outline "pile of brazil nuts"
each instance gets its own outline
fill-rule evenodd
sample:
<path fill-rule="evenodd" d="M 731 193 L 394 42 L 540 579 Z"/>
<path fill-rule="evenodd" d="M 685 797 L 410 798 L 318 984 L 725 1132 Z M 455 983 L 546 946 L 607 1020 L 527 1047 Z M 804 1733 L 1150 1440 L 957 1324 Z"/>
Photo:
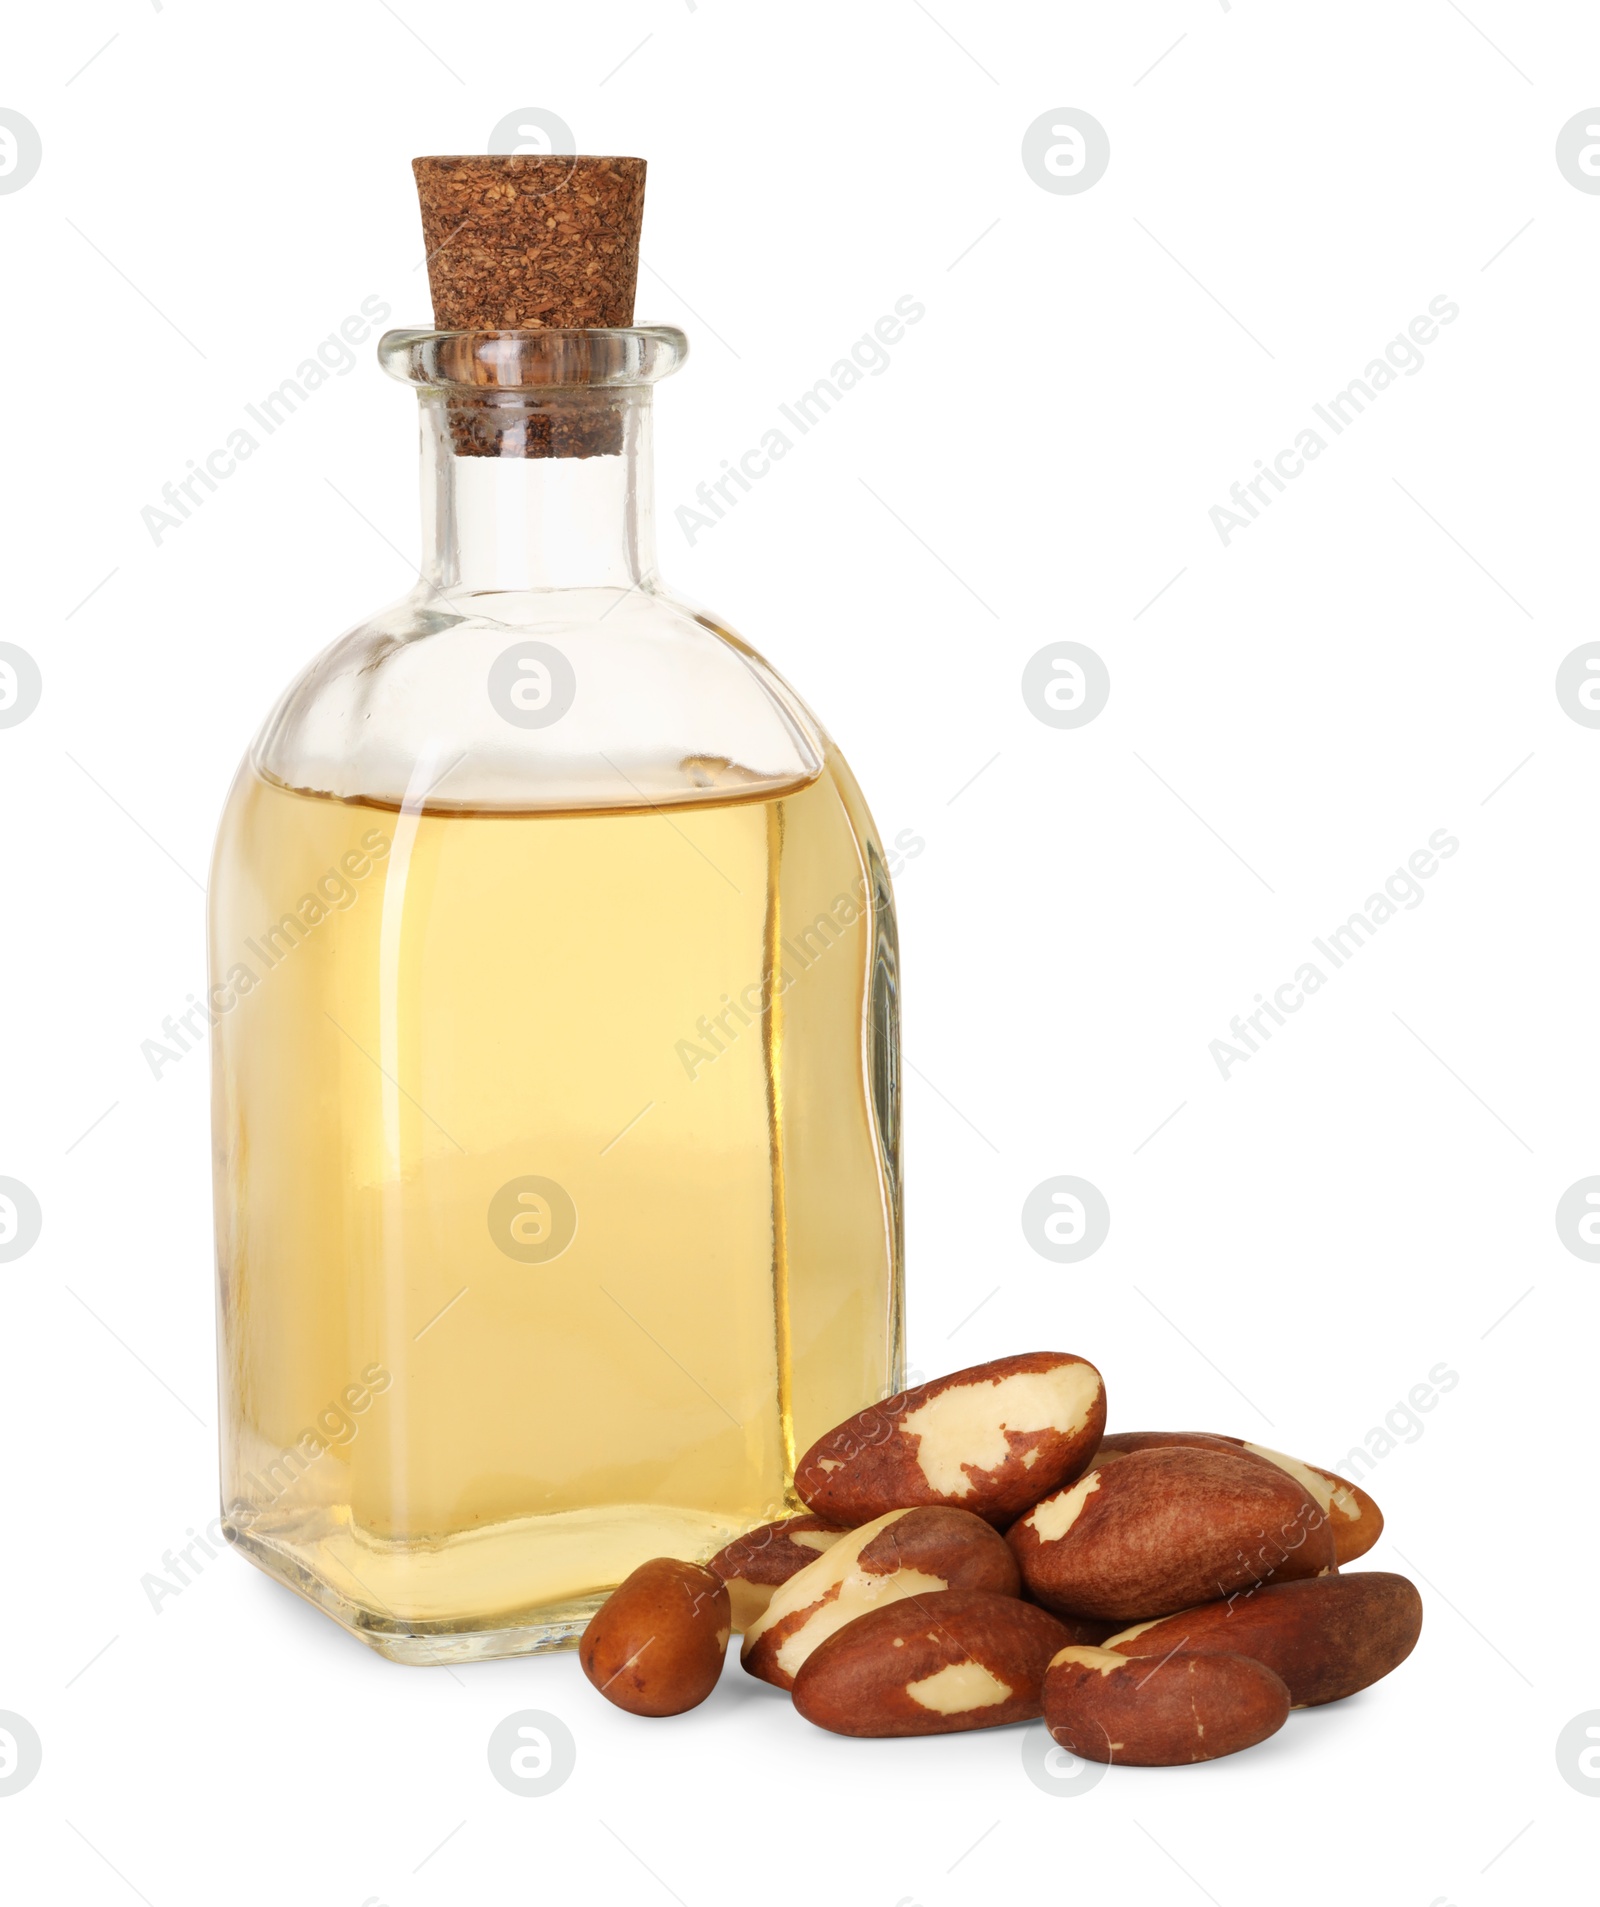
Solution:
<path fill-rule="evenodd" d="M 796 1467 L 795 1488 L 810 1512 L 761 1526 L 721 1550 L 706 1565 L 660 1557 L 637 1568 L 594 1614 L 579 1643 L 583 1672 L 612 1703 L 639 1716 L 678 1715 L 705 1700 L 720 1677 L 729 1633 L 741 1629 L 743 1668 L 789 1693 L 807 1721 L 843 1735 L 874 1737 L 939 1734 L 1044 1718 L 1054 1741 L 1085 1760 L 1163 1766 L 1210 1760 L 1256 1744 L 1281 1728 L 1291 1708 L 1326 1704 L 1366 1688 L 1406 1659 L 1421 1632 L 1421 1598 L 1407 1578 L 1383 1572 L 1340 1573 L 1375 1544 L 1384 1524 L 1376 1503 L 1353 1482 L 1237 1438 L 1195 1431 L 1106 1434 L 1101 1374 L 1078 1356 L 1036 1351 L 955 1372 L 858 1414 L 816 1442 Z"/>

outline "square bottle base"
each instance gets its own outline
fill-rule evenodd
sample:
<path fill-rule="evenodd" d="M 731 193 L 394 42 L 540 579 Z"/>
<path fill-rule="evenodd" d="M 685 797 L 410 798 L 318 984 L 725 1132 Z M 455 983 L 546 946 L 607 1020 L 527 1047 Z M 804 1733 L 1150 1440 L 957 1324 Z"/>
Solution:
<path fill-rule="evenodd" d="M 257 1535 L 224 1520 L 223 1528 L 231 1544 L 264 1573 L 278 1580 L 382 1656 L 408 1666 L 439 1666 L 574 1649 L 586 1625 L 609 1593 L 601 1591 L 523 1612 L 513 1621 L 492 1627 L 404 1619 L 344 1594 L 305 1568 L 295 1557 Z"/>

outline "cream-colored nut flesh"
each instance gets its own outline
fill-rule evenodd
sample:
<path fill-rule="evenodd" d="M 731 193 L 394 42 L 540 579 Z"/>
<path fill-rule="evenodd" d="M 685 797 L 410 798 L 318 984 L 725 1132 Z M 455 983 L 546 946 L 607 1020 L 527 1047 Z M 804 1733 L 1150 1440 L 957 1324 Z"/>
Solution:
<path fill-rule="evenodd" d="M 824 1603 L 778 1646 L 776 1664 L 786 1673 L 794 1676 L 815 1649 L 829 1637 L 860 1616 L 876 1608 L 918 1594 L 936 1594 L 949 1588 L 947 1580 L 907 1568 L 884 1575 L 862 1571 L 842 1579 L 836 1597 Z"/>
<path fill-rule="evenodd" d="M 1091 1472 L 1066 1490 L 1046 1499 L 1035 1507 L 1023 1521 L 1036 1533 L 1041 1542 L 1055 1541 L 1064 1536 L 1078 1518 L 1088 1497 L 1101 1487 L 1101 1471 Z"/>
<path fill-rule="evenodd" d="M 1246 1442 L 1244 1448 L 1249 1452 L 1274 1464 L 1298 1481 L 1325 1515 L 1336 1509 L 1347 1521 L 1359 1520 L 1360 1505 L 1351 1491 L 1298 1460 L 1264 1446 Z"/>
<path fill-rule="evenodd" d="M 847 1534 L 775 1590 L 767 1609 L 747 1630 L 741 1652 L 746 1658 L 763 1635 L 790 1616 L 819 1605 L 778 1647 L 775 1660 L 786 1674 L 794 1675 L 816 1646 L 861 1614 L 912 1594 L 941 1592 L 950 1586 L 945 1580 L 921 1571 L 902 1568 L 883 1574 L 858 1567 L 859 1556 L 878 1534 L 911 1511 L 898 1508 Z"/>
<path fill-rule="evenodd" d="M 1058 1651 L 1047 1666 L 1051 1668 L 1064 1663 L 1096 1669 L 1105 1677 L 1116 1670 L 1130 1667 L 1128 1658 L 1104 1648 L 1074 1645 Z"/>
<path fill-rule="evenodd" d="M 821 1552 L 834 1546 L 846 1532 L 840 1531 L 805 1530 L 789 1532 L 788 1540 L 795 1545 Z"/>
<path fill-rule="evenodd" d="M 1172 1619 L 1167 1617 L 1157 1617 L 1136 1624 L 1106 1639 L 1101 1648 L 1109 1651 L 1136 1638 L 1159 1623 Z"/>
<path fill-rule="evenodd" d="M 855 1568 L 861 1551 L 883 1530 L 909 1511 L 900 1509 L 888 1512 L 848 1534 L 847 1539 L 832 1546 L 776 1588 L 763 1617 L 746 1636 L 743 1647 L 746 1654 L 761 1635 L 786 1617 L 820 1600 Z"/>
<path fill-rule="evenodd" d="M 904 1417 L 900 1429 L 917 1439 L 916 1462 L 933 1490 L 944 1496 L 963 1497 L 974 1488 L 967 1470 L 996 1471 L 1011 1454 L 1006 1433 L 1025 1434 L 1054 1430 L 1067 1435 L 1083 1429 L 1100 1393 L 1100 1378 L 1091 1366 L 1077 1362 L 1041 1372 L 1020 1372 L 1000 1379 L 952 1385 Z"/>
<path fill-rule="evenodd" d="M 941 1715 L 961 1714 L 1006 1701 L 1014 1694 L 1013 1689 L 981 1664 L 973 1661 L 947 1665 L 929 1676 L 906 1685 L 906 1693 L 921 1706 Z"/>

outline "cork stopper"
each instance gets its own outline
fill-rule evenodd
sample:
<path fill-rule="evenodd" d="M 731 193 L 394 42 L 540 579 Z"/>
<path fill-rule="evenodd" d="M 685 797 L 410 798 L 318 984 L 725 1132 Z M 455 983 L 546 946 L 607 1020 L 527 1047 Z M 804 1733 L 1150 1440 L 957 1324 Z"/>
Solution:
<path fill-rule="evenodd" d="M 435 324 L 440 330 L 503 330 L 632 326 L 646 167 L 641 158 L 558 155 L 421 156 L 412 162 L 420 200 Z M 486 394 L 482 401 L 451 396 L 449 415 L 456 454 L 486 456 L 585 456 L 617 454 L 622 446 L 622 399 L 599 392 L 554 392 L 536 402 Z"/>
<path fill-rule="evenodd" d="M 417 158 L 412 163 L 421 205 L 435 323 L 439 329 L 492 329 L 626 327 L 632 324 L 646 166 L 641 159 L 560 155 L 475 155 Z"/>

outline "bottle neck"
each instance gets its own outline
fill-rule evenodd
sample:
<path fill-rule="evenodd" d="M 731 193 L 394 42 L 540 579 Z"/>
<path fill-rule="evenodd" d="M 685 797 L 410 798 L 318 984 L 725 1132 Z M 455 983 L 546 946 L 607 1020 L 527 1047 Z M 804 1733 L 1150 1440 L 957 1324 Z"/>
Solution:
<path fill-rule="evenodd" d="M 464 437 L 461 417 L 441 391 L 422 393 L 423 578 L 435 590 L 452 593 L 515 593 L 582 588 L 631 588 L 654 579 L 655 571 L 649 388 L 551 392 L 512 399 L 497 393 L 492 441 L 500 447 L 499 455 L 457 454 Z M 543 445 L 553 431 L 563 440 L 616 446 L 604 455 L 517 454 L 519 444 Z"/>

